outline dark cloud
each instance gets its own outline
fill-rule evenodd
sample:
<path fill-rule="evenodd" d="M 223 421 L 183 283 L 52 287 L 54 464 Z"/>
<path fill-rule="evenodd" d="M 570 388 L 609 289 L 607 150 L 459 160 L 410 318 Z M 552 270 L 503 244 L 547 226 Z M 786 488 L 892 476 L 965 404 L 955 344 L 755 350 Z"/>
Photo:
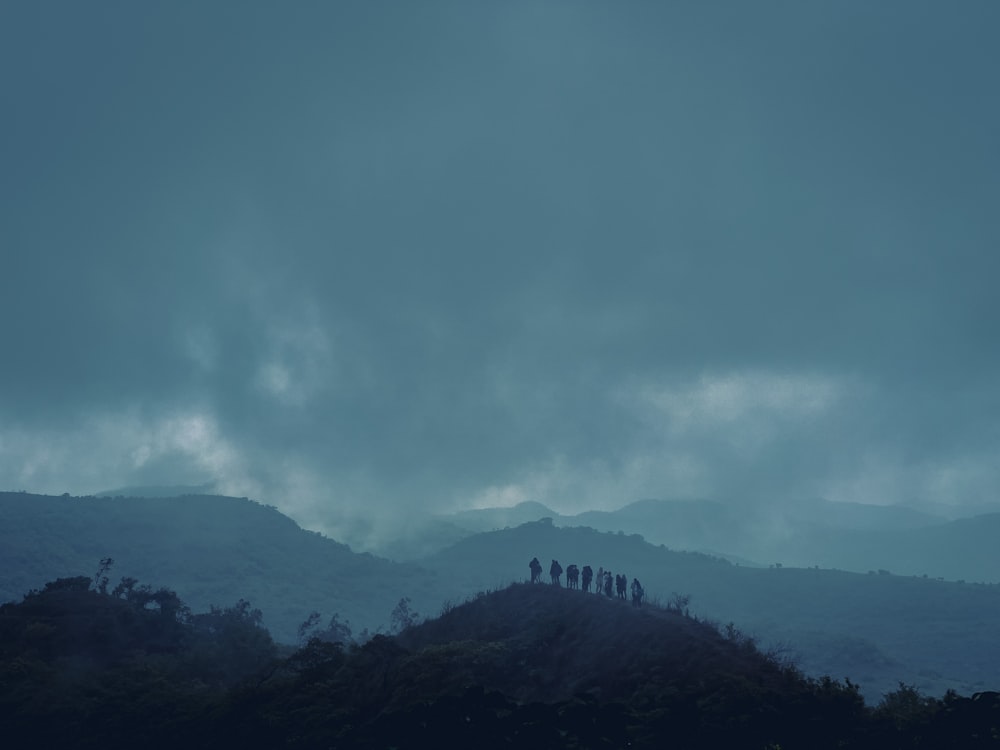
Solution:
<path fill-rule="evenodd" d="M 84 492 L 116 485 L 210 481 L 276 502 L 317 523 L 356 506 L 429 508 L 533 498 L 556 506 L 611 505 L 648 495 L 760 496 L 810 494 L 880 502 L 979 502 L 996 486 L 997 279 L 998 105 L 991 91 L 998 12 L 992 3 L 970 3 L 954 14 L 933 3 L 647 5 L 399 3 L 389 12 L 361 3 L 215 6 L 106 4 L 7 5 L 0 15 L 0 83 L 7 94 L 0 152 L 0 331 L 4 352 L 0 378 L 0 484 Z"/>

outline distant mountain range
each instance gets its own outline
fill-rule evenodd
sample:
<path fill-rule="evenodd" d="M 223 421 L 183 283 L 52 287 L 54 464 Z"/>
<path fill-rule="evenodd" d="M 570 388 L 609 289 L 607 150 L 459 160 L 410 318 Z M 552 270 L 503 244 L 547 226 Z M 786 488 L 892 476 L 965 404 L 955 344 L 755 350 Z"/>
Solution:
<path fill-rule="evenodd" d="M 170 586 L 196 610 L 232 605 L 242 597 L 263 610 L 265 624 L 280 642 L 296 643 L 299 625 L 316 609 L 325 621 L 334 613 L 351 622 L 355 632 L 387 626 L 393 609 L 402 597 L 410 597 L 413 611 L 432 616 L 477 593 L 527 579 L 529 559 L 538 556 L 547 572 L 550 559 L 608 569 L 641 580 L 651 598 L 666 603 L 688 594 L 691 614 L 734 625 L 771 646 L 786 648 L 808 674 L 852 678 L 872 698 L 895 688 L 901 680 L 935 696 L 951 688 L 964 694 L 997 687 L 1000 670 L 1000 643 L 994 633 L 1000 617 L 1000 586 L 943 582 L 930 578 L 794 567 L 753 568 L 699 553 L 676 551 L 631 534 L 538 521 L 488 532 L 474 533 L 415 562 L 401 563 L 357 553 L 329 538 L 303 529 L 273 508 L 242 498 L 195 495 L 173 498 L 54 497 L 0 492 L 0 600 L 18 600 L 27 591 L 59 577 L 93 573 L 102 557 L 113 557 L 112 587 L 120 576 L 133 576 L 153 586 Z M 961 525 L 915 528 L 917 532 L 943 527 L 962 530 Z"/>
<path fill-rule="evenodd" d="M 902 507 L 830 502 L 817 499 L 791 504 L 764 506 L 743 506 L 706 500 L 640 500 L 615 511 L 591 511 L 564 516 L 538 502 L 527 502 L 508 508 L 490 508 L 443 515 L 413 527 L 409 536 L 374 548 L 376 554 L 398 560 L 412 560 L 453 543 L 464 535 L 507 528 L 548 517 L 558 526 L 585 526 L 601 531 L 641 534 L 646 541 L 679 550 L 699 551 L 743 564 L 765 567 L 773 565 L 831 568 L 856 572 L 879 571 L 974 582 L 1000 582 L 1000 546 L 992 541 L 1000 537 L 1000 512 L 954 520 Z"/>
<path fill-rule="evenodd" d="M 431 555 L 475 533 L 512 527 L 548 517 L 558 526 L 587 526 L 596 530 L 642 535 L 647 542 L 677 550 L 699 551 L 746 566 L 768 567 L 774 565 L 829 568 L 862 573 L 884 571 L 956 581 L 1000 583 L 1000 546 L 992 541 L 1000 537 L 1000 506 L 981 504 L 978 515 L 949 520 L 942 512 L 933 513 L 904 507 L 828 501 L 816 498 L 792 502 L 765 504 L 744 504 L 703 499 L 681 500 L 643 499 L 613 511 L 588 511 L 576 514 L 560 514 L 540 502 L 526 501 L 511 507 L 497 507 L 438 514 L 412 511 L 405 522 L 406 533 L 394 536 L 372 535 L 368 519 L 358 519 L 355 530 L 346 518 L 339 525 L 355 549 L 400 562 L 412 562 Z M 212 484 L 195 486 L 153 487 L 126 487 L 105 491 L 98 496 L 162 498 L 210 494 Z"/>

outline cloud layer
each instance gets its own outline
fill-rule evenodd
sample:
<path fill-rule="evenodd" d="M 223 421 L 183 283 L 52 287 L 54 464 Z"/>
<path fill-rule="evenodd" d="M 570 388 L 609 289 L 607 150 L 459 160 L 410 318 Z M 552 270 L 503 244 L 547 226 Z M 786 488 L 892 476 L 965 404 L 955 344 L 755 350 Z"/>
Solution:
<path fill-rule="evenodd" d="M 998 223 L 1000 109 L 988 92 L 999 61 L 991 31 L 1000 19 L 994 3 L 969 3 L 959 14 L 922 2 L 699 6 L 400 3 L 389 13 L 350 3 L 282 9 L 249 1 L 236 10 L 181 3 L 152 7 L 108 3 L 9 6 L 0 12 L 0 83 L 8 94 L 0 150 L 0 341 L 0 486 L 81 493 L 118 485 L 217 481 L 221 490 L 261 497 L 318 526 L 360 510 L 388 514 L 538 499 L 564 510 L 616 506 L 642 496 L 709 496 L 741 501 L 812 495 L 855 501 L 966 504 L 996 500 L 998 453 Z"/>

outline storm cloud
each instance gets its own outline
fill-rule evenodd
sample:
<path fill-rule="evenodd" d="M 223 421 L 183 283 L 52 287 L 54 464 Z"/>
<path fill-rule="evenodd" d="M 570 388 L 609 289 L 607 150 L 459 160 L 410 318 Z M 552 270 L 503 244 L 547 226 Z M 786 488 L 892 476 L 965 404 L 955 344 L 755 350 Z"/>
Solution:
<path fill-rule="evenodd" d="M 331 533 L 352 513 L 386 515 L 538 500 L 563 511 L 616 507 L 642 497 L 713 497 L 737 503 L 800 497 L 958 507 L 995 501 L 998 483 L 1000 168 L 996 3 L 863 2 L 739 3 L 166 3 L 7 3 L 0 11 L 0 80 L 4 99 L 0 146 L 0 486 L 77 495 L 122 485 L 214 482 L 218 491 L 256 497 Z"/>

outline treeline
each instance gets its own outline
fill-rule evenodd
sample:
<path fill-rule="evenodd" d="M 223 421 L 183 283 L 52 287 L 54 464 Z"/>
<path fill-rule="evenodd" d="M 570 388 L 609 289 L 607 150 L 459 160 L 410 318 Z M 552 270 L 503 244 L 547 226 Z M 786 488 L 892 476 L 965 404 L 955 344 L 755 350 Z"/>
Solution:
<path fill-rule="evenodd" d="M 404 599 L 393 613 L 394 636 L 378 633 L 361 643 L 335 615 L 324 628 L 317 616 L 303 623 L 301 647 L 278 647 L 263 627 L 261 613 L 246 601 L 193 614 L 170 589 L 153 590 L 127 578 L 114 587 L 100 571 L 97 577 L 61 578 L 0 609 L 0 733 L 7 747 L 143 748 L 292 747 L 420 747 L 474 744 L 478 747 L 732 747 L 775 748 L 996 747 L 1000 720 L 998 695 L 926 697 L 903 685 L 875 707 L 867 707 L 852 682 L 806 679 L 792 667 L 758 652 L 751 640 L 721 633 L 673 609 L 610 607 L 601 598 L 521 584 L 478 596 L 420 624 Z"/>

